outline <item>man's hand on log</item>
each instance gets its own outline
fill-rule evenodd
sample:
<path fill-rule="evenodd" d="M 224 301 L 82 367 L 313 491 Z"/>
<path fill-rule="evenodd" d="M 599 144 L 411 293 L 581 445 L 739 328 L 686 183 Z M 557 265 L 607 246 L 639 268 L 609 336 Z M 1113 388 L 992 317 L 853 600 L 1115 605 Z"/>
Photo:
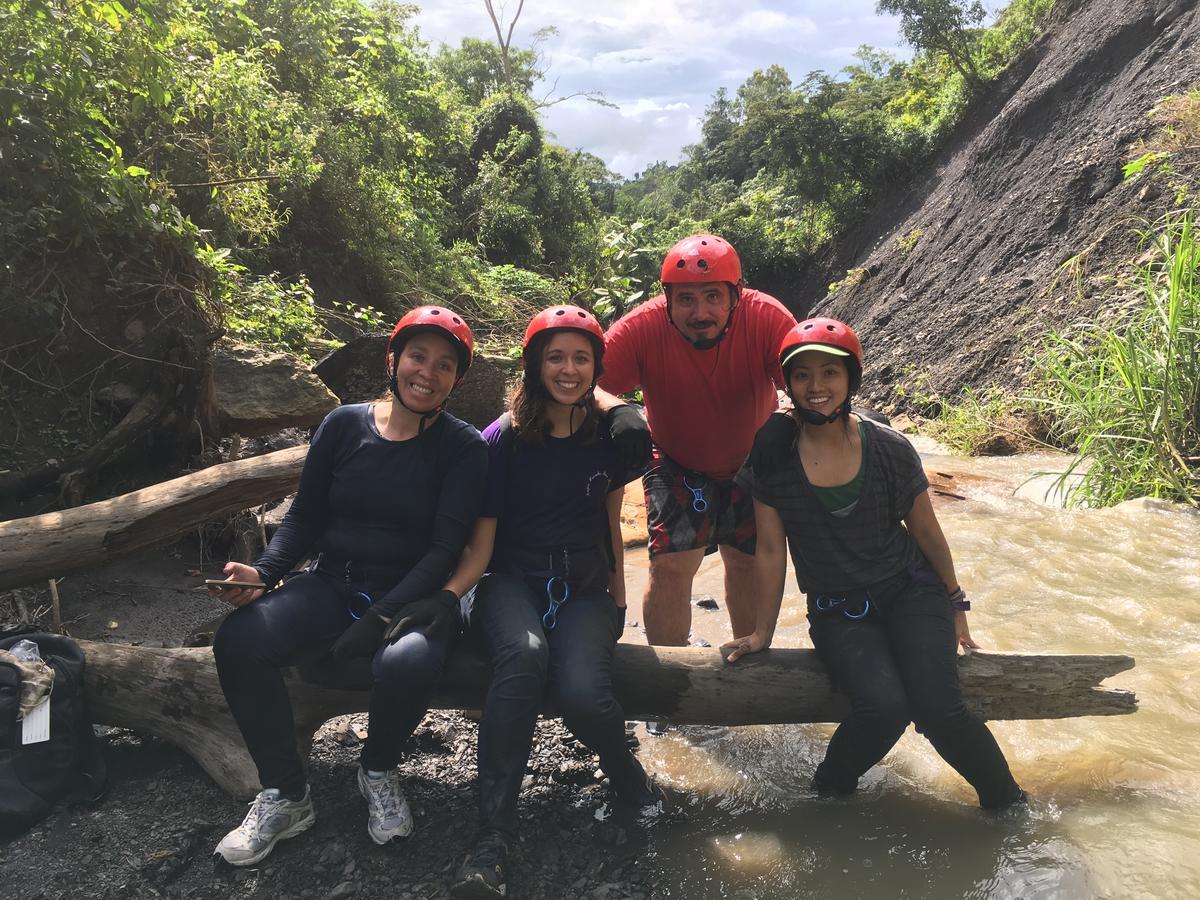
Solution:
<path fill-rule="evenodd" d="M 966 611 L 959 610 L 954 612 L 954 620 L 956 640 L 956 645 L 968 651 L 982 648 L 971 636 L 967 620 Z"/>
<path fill-rule="evenodd" d="M 340 661 L 355 658 L 373 656 L 382 642 L 387 622 L 377 614 L 367 611 L 346 629 L 331 648 L 332 657 Z"/>
<path fill-rule="evenodd" d="M 210 586 L 209 591 L 213 596 L 226 602 L 235 607 L 240 607 L 248 604 L 260 598 L 266 592 L 266 588 L 252 589 L 238 587 L 225 589 Z M 257 583 L 262 581 L 256 569 L 246 564 L 231 561 L 226 563 L 223 569 L 227 581 Z"/>
<path fill-rule="evenodd" d="M 769 648 L 770 639 L 756 631 L 750 635 L 734 639 L 721 645 L 720 651 L 727 663 L 733 663 L 742 656 Z"/>

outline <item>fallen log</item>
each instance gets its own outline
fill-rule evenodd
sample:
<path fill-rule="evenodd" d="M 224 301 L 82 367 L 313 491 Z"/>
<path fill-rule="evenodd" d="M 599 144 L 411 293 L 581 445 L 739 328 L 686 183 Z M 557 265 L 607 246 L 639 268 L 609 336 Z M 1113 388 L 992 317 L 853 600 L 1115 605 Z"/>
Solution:
<path fill-rule="evenodd" d="M 845 698 L 833 692 L 824 669 L 812 650 L 772 649 L 727 666 L 716 649 L 653 647 L 619 644 L 613 686 L 628 718 L 662 718 L 680 724 L 736 725 L 841 721 L 847 709 Z M 207 648 L 155 649 L 84 641 L 87 695 L 93 721 L 153 735 L 185 750 L 227 793 L 247 797 L 258 791 L 257 775 L 219 688 L 212 652 Z M 1135 666 L 1129 656 L 1047 656 L 973 653 L 959 662 L 967 702 L 987 719 L 1024 719 L 1129 714 L 1138 708 L 1133 692 L 1099 687 L 1103 679 Z M 325 665 L 289 672 L 286 679 L 294 709 L 297 744 L 306 757 L 316 730 L 331 717 L 367 710 L 367 669 L 364 663 L 351 667 Z M 454 653 L 434 703 L 436 708 L 479 709 L 487 678 L 486 664 L 465 651 Z"/>
<path fill-rule="evenodd" d="M 0 522 L 0 590 L 30 584 L 107 562 L 114 557 L 175 538 L 197 525 L 294 492 L 307 450 L 307 445 L 220 464 L 118 497 L 58 512 Z"/>

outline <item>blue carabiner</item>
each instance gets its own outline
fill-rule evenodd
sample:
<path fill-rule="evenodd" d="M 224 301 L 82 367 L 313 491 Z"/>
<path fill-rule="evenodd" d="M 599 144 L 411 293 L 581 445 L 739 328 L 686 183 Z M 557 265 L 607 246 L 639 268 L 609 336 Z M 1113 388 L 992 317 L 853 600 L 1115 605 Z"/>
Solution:
<path fill-rule="evenodd" d="M 703 482 L 699 488 L 691 486 L 685 474 L 683 481 L 685 488 L 693 494 L 692 507 L 698 513 L 704 513 L 708 508 L 708 503 L 703 494 Z"/>
<path fill-rule="evenodd" d="M 357 620 L 361 618 L 373 604 L 373 600 L 370 595 L 362 591 L 357 591 L 347 599 L 347 609 L 352 619 Z M 364 602 L 356 609 L 355 599 L 360 599 Z"/>
<path fill-rule="evenodd" d="M 840 610 L 844 617 L 853 621 L 861 620 L 869 614 L 871 607 L 869 596 L 864 598 L 862 611 L 853 613 L 846 609 L 847 598 L 843 597 L 839 598 L 830 597 L 826 595 L 818 595 L 813 602 L 819 612 L 834 612 Z"/>
<path fill-rule="evenodd" d="M 570 593 L 569 584 L 559 576 L 551 576 L 546 583 L 546 591 L 549 603 L 547 609 L 542 618 L 542 624 L 547 631 L 553 630 L 557 623 L 557 613 L 560 607 L 568 601 Z M 557 588 L 561 588 L 561 598 L 555 596 Z"/>
<path fill-rule="evenodd" d="M 849 610 L 843 609 L 843 615 L 850 620 L 859 620 L 864 618 L 870 613 L 870 602 L 869 598 L 864 598 L 863 608 L 861 612 L 857 614 L 852 614 Z"/>

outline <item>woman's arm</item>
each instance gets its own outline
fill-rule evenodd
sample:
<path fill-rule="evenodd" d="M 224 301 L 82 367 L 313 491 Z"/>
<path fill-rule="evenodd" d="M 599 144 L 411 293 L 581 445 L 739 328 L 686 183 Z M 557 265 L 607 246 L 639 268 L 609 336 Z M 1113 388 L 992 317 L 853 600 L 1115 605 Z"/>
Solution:
<path fill-rule="evenodd" d="M 786 537 L 782 520 L 777 510 L 755 498 L 754 504 L 757 535 L 755 554 L 760 595 L 756 631 L 748 636 L 738 636 L 733 640 L 722 645 L 721 652 L 731 664 L 745 654 L 760 651 L 770 646 L 780 610 L 786 573 Z"/>
<path fill-rule="evenodd" d="M 610 577 L 609 590 L 615 601 L 618 608 L 626 608 L 626 592 L 624 566 L 624 546 L 622 537 L 620 516 L 624 492 L 624 486 L 607 494 L 607 511 L 614 569 Z"/>
<path fill-rule="evenodd" d="M 374 612 L 386 619 L 391 618 L 405 605 L 436 593 L 461 557 L 474 529 L 482 502 L 488 467 L 487 445 L 477 440 L 462 450 L 446 470 L 433 520 L 429 524 L 431 535 L 428 549 L 403 578 L 375 603 Z"/>
<path fill-rule="evenodd" d="M 492 556 L 498 519 L 481 517 L 477 520 L 470 538 L 453 572 L 444 589 L 454 592 L 456 596 L 461 597 L 469 591 L 482 577 Z"/>
<path fill-rule="evenodd" d="M 335 446 L 338 442 L 338 434 L 349 413 L 340 408 L 328 416 L 314 434 L 304 461 L 297 493 L 282 522 L 268 545 L 252 566 L 268 589 L 272 587 L 308 553 L 324 532 L 329 522 L 329 494 L 336 462 Z M 240 571 L 239 577 L 245 577 L 245 573 Z"/>
<path fill-rule="evenodd" d="M 954 593 L 959 587 L 951 552 L 933 508 L 928 492 L 923 490 L 914 500 L 911 508 L 904 522 L 922 552 L 944 584 L 948 594 Z M 976 649 L 980 646 L 971 638 L 965 612 L 957 609 L 954 614 L 956 635 L 959 644 L 964 647 Z"/>

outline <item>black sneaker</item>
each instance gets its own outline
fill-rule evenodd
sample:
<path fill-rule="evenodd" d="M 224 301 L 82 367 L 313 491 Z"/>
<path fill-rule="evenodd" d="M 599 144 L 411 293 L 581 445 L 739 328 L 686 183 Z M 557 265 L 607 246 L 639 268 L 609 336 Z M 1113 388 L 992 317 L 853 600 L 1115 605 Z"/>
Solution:
<path fill-rule="evenodd" d="M 481 837 L 474 848 L 465 858 L 457 873 L 451 888 L 451 895 L 456 898 L 483 900 L 507 896 L 507 843 L 501 835 L 493 832 Z"/>

